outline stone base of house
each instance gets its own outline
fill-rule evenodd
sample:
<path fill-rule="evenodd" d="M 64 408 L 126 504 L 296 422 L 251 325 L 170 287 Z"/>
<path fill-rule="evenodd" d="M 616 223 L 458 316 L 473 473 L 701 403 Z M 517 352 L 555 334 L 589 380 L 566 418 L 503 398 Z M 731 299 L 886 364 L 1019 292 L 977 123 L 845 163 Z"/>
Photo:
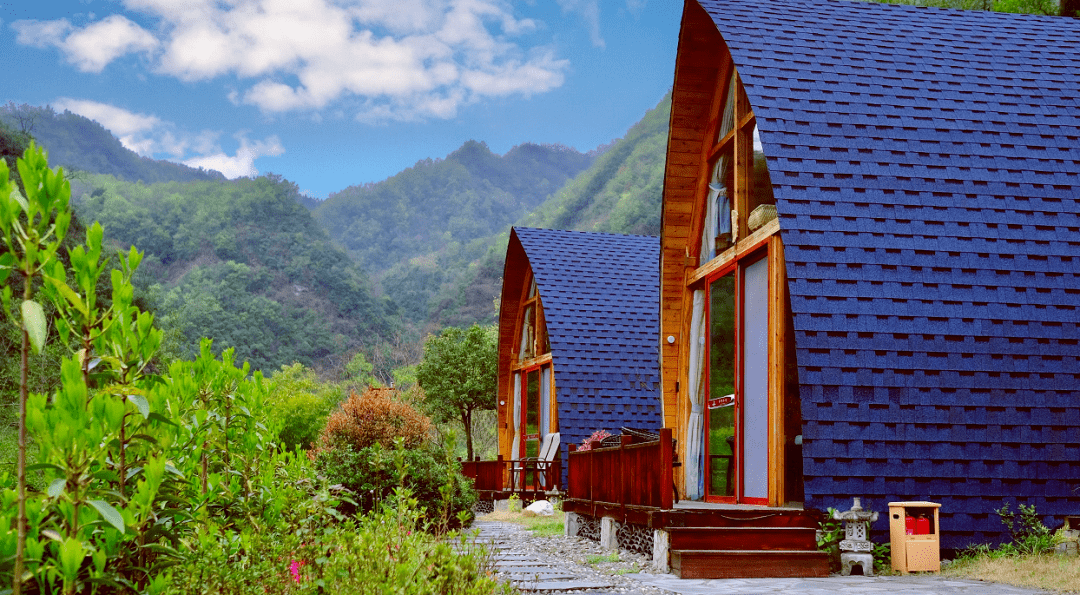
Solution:
<path fill-rule="evenodd" d="M 613 517 L 594 517 L 577 513 L 565 512 L 564 535 L 581 537 L 599 542 L 602 548 L 614 551 L 625 550 L 651 556 L 653 560 L 653 571 L 661 573 L 669 573 L 668 537 L 665 531 L 652 529 L 639 525 L 618 523 Z"/>

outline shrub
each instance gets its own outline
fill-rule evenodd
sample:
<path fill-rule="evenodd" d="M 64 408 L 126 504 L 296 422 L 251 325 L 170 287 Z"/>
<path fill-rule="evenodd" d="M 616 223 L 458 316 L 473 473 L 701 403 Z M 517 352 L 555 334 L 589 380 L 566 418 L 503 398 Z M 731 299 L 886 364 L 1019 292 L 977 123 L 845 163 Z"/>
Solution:
<path fill-rule="evenodd" d="M 1044 524 L 1037 513 L 1034 505 L 1018 504 L 1019 512 L 1012 512 L 1008 501 L 1000 508 L 995 511 L 1000 517 L 1002 522 L 1008 529 L 1012 538 L 1012 543 L 1004 544 L 999 549 L 1004 553 L 1031 554 L 1040 554 L 1050 552 L 1055 547 L 1055 540 L 1053 532 Z"/>
<path fill-rule="evenodd" d="M 207 593 L 227 593 L 239 595 L 283 595 L 293 593 L 335 593 L 423 595 L 509 595 L 514 592 L 510 584 L 496 579 L 486 550 L 458 535 L 446 541 L 420 530 L 421 522 L 414 507 L 407 503 L 397 508 L 383 507 L 367 516 L 345 522 L 302 540 L 284 531 L 275 533 L 244 530 L 238 540 L 221 533 L 199 535 L 200 546 L 190 560 L 174 570 L 168 592 L 172 595 L 201 595 Z"/>
<path fill-rule="evenodd" d="M 333 383 L 320 382 L 314 371 L 298 363 L 283 367 L 273 375 L 267 398 L 270 419 L 275 423 L 278 442 L 284 450 L 306 449 L 312 447 L 319 437 L 329 415 L 344 391 Z"/>
<path fill-rule="evenodd" d="M 418 502 L 429 521 L 442 522 L 452 525 L 460 512 L 467 515 L 464 520 L 471 520 L 473 506 L 478 498 L 470 482 L 462 475 L 459 462 L 445 451 L 428 442 L 410 449 L 388 450 L 377 444 L 356 450 L 337 448 L 322 451 L 317 461 L 317 468 L 331 484 L 339 484 L 353 492 L 356 505 L 342 507 L 345 512 L 368 512 L 378 507 L 380 503 L 393 500 L 395 491 L 400 486 L 407 488 Z"/>
<path fill-rule="evenodd" d="M 396 438 L 401 438 L 405 449 L 415 448 L 428 440 L 431 432 L 431 423 L 429 419 L 408 403 L 392 398 L 393 389 L 370 388 L 362 395 L 352 393 L 328 419 L 312 457 L 316 459 L 322 451 L 340 448 L 356 451 L 378 444 L 387 449 L 394 448 Z"/>

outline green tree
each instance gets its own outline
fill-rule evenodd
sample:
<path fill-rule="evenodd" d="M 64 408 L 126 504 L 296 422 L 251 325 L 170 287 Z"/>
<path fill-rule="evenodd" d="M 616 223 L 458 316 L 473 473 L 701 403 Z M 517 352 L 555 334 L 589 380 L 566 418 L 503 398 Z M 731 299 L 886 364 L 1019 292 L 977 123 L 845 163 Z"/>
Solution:
<path fill-rule="evenodd" d="M 317 440 L 329 414 L 342 399 L 344 392 L 341 387 L 333 383 L 320 381 L 315 372 L 298 363 L 283 367 L 271 377 L 267 400 L 270 419 L 277 425 L 276 430 L 279 444 L 284 450 L 307 449 Z"/>
<path fill-rule="evenodd" d="M 345 373 L 348 380 L 358 385 L 376 386 L 378 384 L 373 374 L 374 369 L 374 365 L 368 362 L 363 352 L 357 352 L 345 366 Z"/>
<path fill-rule="evenodd" d="M 482 327 L 474 323 L 469 329 L 447 327 L 437 336 L 429 336 L 425 342 L 423 359 L 417 369 L 416 377 L 425 394 L 425 405 L 436 422 L 460 420 L 465 430 L 467 455 L 471 460 L 474 454 L 472 428 L 473 412 L 494 409 L 496 405 L 497 379 L 497 331 L 495 326 Z"/>
<path fill-rule="evenodd" d="M 0 257 L 0 284 L 14 272 L 24 280 L 19 316 L 13 315 L 15 299 L 10 285 L 3 286 L 3 310 L 12 323 L 22 331 L 20 373 L 17 463 L 17 546 L 14 558 L 12 594 L 20 595 L 22 588 L 27 527 L 26 461 L 27 441 L 27 409 L 29 378 L 29 355 L 31 347 L 40 355 L 47 337 L 47 323 L 43 307 L 34 297 L 35 280 L 40 278 L 55 259 L 72 217 L 68 207 L 70 187 L 61 170 L 49 170 L 44 150 L 31 143 L 17 163 L 23 187 L 21 191 L 9 181 L 7 162 L 0 160 L 0 234 L 3 238 L 4 250 Z"/>

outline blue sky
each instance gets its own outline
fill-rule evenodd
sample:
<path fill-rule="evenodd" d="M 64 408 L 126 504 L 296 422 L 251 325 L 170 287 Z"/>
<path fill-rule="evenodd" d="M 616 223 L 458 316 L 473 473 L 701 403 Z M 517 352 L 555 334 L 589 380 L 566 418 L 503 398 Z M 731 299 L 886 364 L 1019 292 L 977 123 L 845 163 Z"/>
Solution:
<path fill-rule="evenodd" d="M 499 154 L 522 142 L 561 143 L 585 152 L 622 135 L 661 99 L 672 83 L 682 1 L 672 0 L 562 0 L 519 2 L 489 0 L 0 0 L 0 51 L 8 74 L 0 80 L 0 101 L 66 108 L 101 122 L 129 147 L 144 155 L 217 169 L 230 177 L 274 172 L 296 182 L 303 191 L 320 198 L 351 185 L 382 180 L 422 159 L 443 157 L 469 139 L 483 141 Z"/>

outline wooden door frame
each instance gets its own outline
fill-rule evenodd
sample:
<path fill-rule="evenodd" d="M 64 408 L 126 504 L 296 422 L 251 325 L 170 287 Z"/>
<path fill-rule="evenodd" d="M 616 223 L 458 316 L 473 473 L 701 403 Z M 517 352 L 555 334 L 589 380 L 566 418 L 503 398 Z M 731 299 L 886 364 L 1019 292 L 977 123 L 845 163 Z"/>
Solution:
<path fill-rule="evenodd" d="M 736 254 L 718 266 L 709 267 L 708 273 L 697 278 L 706 290 L 708 307 L 705 323 L 707 329 L 711 328 L 711 299 L 707 293 L 712 282 L 728 274 L 735 274 L 735 327 L 733 331 L 734 348 L 735 433 L 736 437 L 732 463 L 735 467 L 733 474 L 735 485 L 733 497 L 708 495 L 711 469 L 708 464 L 709 438 L 708 408 L 704 413 L 704 443 L 705 463 L 702 470 L 705 481 L 704 500 L 709 502 L 757 504 L 771 506 L 785 505 L 784 471 L 785 467 L 784 432 L 785 398 L 785 336 L 788 322 L 784 313 L 787 290 L 786 276 L 782 242 L 778 233 L 772 233 L 739 247 Z M 743 312 L 744 268 L 763 259 L 768 261 L 768 328 L 767 332 L 768 354 L 768 433 L 766 440 L 768 451 L 768 485 L 766 498 L 746 498 L 741 496 L 744 483 L 744 441 L 742 435 L 744 409 L 743 348 L 742 344 L 744 319 Z M 706 369 L 705 385 L 711 388 L 711 342 L 704 357 Z"/>

